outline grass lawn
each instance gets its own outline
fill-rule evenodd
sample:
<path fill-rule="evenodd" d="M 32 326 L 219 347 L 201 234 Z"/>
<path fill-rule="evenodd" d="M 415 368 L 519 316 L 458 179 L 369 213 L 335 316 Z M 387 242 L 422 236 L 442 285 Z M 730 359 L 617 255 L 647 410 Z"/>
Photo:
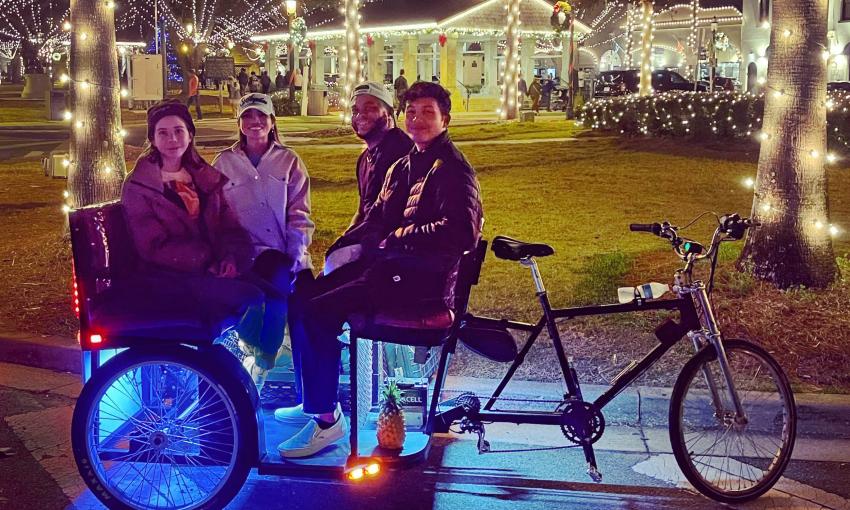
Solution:
<path fill-rule="evenodd" d="M 583 130 L 574 126 L 573 122 L 553 117 L 538 117 L 534 123 L 518 123 L 490 122 L 479 124 L 468 124 L 450 127 L 451 134 L 454 141 L 488 140 L 520 140 L 562 138 L 572 137 Z M 350 127 L 320 130 L 304 133 L 305 137 L 316 139 L 302 142 L 305 145 L 313 145 L 363 143 L 353 133 Z M 397 122 L 400 127 L 404 127 L 404 116 Z"/>
<path fill-rule="evenodd" d="M 480 179 L 486 220 L 484 236 L 502 235 L 552 244 L 557 254 L 538 261 L 554 306 L 616 301 L 616 287 L 655 281 L 669 283 L 677 263 L 668 246 L 653 236 L 628 232 L 628 223 L 667 220 L 682 226 L 704 211 L 749 213 L 752 192 L 741 186 L 744 178 L 755 174 L 756 165 L 745 155 L 719 157 L 725 152 L 681 147 L 676 151 L 661 142 L 632 142 L 582 135 L 579 141 L 514 145 L 477 145 L 464 148 Z M 75 329 L 68 298 L 69 253 L 61 238 L 63 217 L 59 209 L 64 181 L 47 180 L 34 162 L 0 163 L 0 227 L 8 240 L 0 249 L 0 329 L 25 330 L 68 335 Z M 727 335 L 751 337 L 773 351 L 797 385 L 809 389 L 850 390 L 846 367 L 850 359 L 850 329 L 847 324 L 850 290 L 842 281 L 826 292 L 803 291 L 779 292 L 730 270 L 742 242 L 725 247 L 715 299 Z M 599 320 L 591 319 L 561 324 L 566 350 L 575 356 L 579 372 L 590 382 L 605 383 L 632 359 L 638 358 L 656 343 L 651 331 L 663 318 L 654 314 Z M 296 147 L 311 172 L 314 219 L 318 225 L 312 250 L 315 261 L 321 261 L 324 250 L 347 225 L 356 206 L 355 149 L 328 149 L 310 144 Z M 480 284 L 473 291 L 471 307 L 478 314 L 536 320 L 537 307 L 528 270 L 515 263 L 498 260 L 490 254 L 485 262 Z M 576 131 L 552 124 L 466 126 L 454 134 L 455 139 L 480 135 L 491 138 L 572 136 Z M 829 169 L 831 221 L 850 231 L 850 168 Z M 558 380 L 557 365 L 547 339 L 542 337 L 517 376 L 540 380 Z M 645 376 L 644 384 L 670 384 L 688 351 L 683 341 L 669 362 Z M 460 350 L 454 369 L 465 374 L 500 373 L 506 369 Z M 683 233 L 706 241 L 714 226 L 707 218 Z M 850 236 L 846 232 L 835 239 L 836 256 L 850 252 Z"/>

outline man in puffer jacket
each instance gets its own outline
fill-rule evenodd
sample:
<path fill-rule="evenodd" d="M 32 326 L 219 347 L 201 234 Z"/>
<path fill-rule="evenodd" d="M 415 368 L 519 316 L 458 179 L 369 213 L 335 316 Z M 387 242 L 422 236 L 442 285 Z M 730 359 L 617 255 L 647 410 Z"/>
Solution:
<path fill-rule="evenodd" d="M 307 335 L 300 349 L 303 375 L 303 413 L 306 424 L 300 432 L 278 446 L 282 458 L 309 457 L 346 436 L 348 427 L 338 402 L 338 375 L 340 348 L 337 336 L 350 313 L 394 309 L 415 309 L 425 302 L 453 304 L 451 293 L 446 293 L 446 282 L 454 280 L 460 258 L 464 252 L 475 248 L 480 235 L 482 215 L 478 181 L 471 166 L 451 141 L 447 132 L 451 106 L 450 95 L 440 84 L 422 82 L 412 85 L 405 97 L 407 104 L 405 123 L 415 147 L 390 169 L 378 198 L 362 222 L 350 228 L 328 251 L 360 245 L 361 257 L 316 280 L 304 293 L 296 291 L 290 312 L 303 318 Z"/>

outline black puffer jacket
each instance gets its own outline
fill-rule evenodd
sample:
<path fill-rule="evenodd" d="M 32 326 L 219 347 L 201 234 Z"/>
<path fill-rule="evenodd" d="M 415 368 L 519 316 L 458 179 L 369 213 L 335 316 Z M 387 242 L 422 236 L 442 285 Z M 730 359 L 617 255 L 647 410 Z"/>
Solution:
<path fill-rule="evenodd" d="M 390 168 L 378 198 L 361 224 L 351 227 L 328 251 L 352 244 L 362 244 L 367 257 L 373 257 L 374 267 L 379 267 L 400 253 L 412 255 L 408 260 L 408 285 L 418 293 L 431 294 L 424 289 L 433 289 L 435 281 L 445 282 L 441 296 L 426 295 L 418 296 L 424 300 L 440 298 L 450 307 L 454 306 L 453 286 L 457 273 L 457 263 L 464 252 L 475 248 L 481 233 L 483 215 L 479 185 L 473 168 L 444 132 L 423 152 L 414 149 Z M 382 271 L 376 270 L 380 278 L 385 277 Z"/>
<path fill-rule="evenodd" d="M 382 141 L 373 149 L 366 149 L 359 157 L 357 163 L 357 177 L 360 200 L 357 212 L 351 222 L 352 227 L 357 225 L 364 220 L 368 211 L 377 199 L 388 170 L 395 162 L 409 153 L 413 146 L 413 142 L 404 131 L 396 127 L 387 132 Z"/>
<path fill-rule="evenodd" d="M 473 168 L 452 142 L 446 130 L 422 153 L 414 148 L 389 170 L 378 198 L 361 224 L 352 227 L 332 246 L 329 252 L 346 245 L 360 243 L 368 250 L 379 246 L 387 248 L 399 248 L 405 251 L 439 255 L 459 255 L 474 248 L 480 235 L 483 215 L 478 181 Z"/>

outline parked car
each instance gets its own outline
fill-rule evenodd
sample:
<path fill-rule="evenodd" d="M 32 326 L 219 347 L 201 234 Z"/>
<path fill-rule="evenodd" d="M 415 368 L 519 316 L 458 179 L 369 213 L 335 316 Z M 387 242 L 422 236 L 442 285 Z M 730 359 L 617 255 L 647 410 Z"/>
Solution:
<path fill-rule="evenodd" d="M 639 70 L 619 70 L 617 71 L 606 71 L 599 73 L 594 90 L 594 97 L 603 97 L 624 95 L 639 92 Z M 674 71 L 662 70 L 652 71 L 652 86 L 655 92 L 663 92 L 675 90 L 694 91 L 695 84 Z M 695 89 L 701 92 L 706 90 L 705 84 L 697 84 Z"/>
<path fill-rule="evenodd" d="M 840 82 L 829 82 L 827 85 L 827 91 L 830 92 L 839 91 L 846 92 L 850 92 L 850 81 L 842 81 Z"/>
<path fill-rule="evenodd" d="M 734 91 L 738 89 L 739 85 L 734 79 L 718 76 L 714 77 L 714 91 Z M 703 87 L 705 91 L 710 90 L 708 80 L 701 80 L 698 82 L 702 91 Z"/>

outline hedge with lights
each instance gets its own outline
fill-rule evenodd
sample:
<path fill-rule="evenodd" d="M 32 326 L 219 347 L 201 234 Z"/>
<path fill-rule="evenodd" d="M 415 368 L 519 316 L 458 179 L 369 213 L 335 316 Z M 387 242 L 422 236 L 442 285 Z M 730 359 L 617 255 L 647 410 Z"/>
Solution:
<path fill-rule="evenodd" d="M 630 136 L 678 137 L 700 139 L 734 139 L 757 138 L 761 128 L 764 105 L 764 94 L 741 93 L 724 91 L 712 93 L 682 92 L 668 92 L 642 97 L 635 95 L 593 100 L 585 104 L 580 111 L 579 119 L 582 124 L 593 129 L 614 132 Z M 850 92 L 829 92 L 827 102 L 828 148 L 850 151 Z"/>

